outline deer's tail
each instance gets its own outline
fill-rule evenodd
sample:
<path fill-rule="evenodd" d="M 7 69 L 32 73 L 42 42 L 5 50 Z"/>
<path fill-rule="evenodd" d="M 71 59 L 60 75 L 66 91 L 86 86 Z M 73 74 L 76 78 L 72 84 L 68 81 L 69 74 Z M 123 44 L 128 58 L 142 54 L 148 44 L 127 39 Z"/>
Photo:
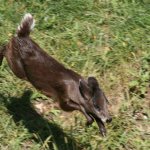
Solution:
<path fill-rule="evenodd" d="M 30 32 L 31 32 L 35 25 L 35 20 L 34 20 L 32 15 L 30 13 L 26 13 L 28 14 L 25 14 L 21 21 L 21 22 L 17 29 L 17 36 L 20 37 L 25 37 L 29 36 Z"/>

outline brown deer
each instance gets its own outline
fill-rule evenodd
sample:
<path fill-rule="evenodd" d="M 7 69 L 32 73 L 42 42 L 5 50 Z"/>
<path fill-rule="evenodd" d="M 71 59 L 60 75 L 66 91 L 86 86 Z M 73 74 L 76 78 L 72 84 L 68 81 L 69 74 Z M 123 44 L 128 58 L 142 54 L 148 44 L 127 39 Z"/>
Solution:
<path fill-rule="evenodd" d="M 105 95 L 101 89 L 96 78 L 92 77 L 85 79 L 77 73 L 71 70 L 66 68 L 60 63 L 50 56 L 44 51 L 40 48 L 38 44 L 33 41 L 29 36 L 30 33 L 34 26 L 34 20 L 31 14 L 25 14 L 17 30 L 16 35 L 12 37 L 8 44 L 3 47 L 0 52 L 0 63 L 1 65 L 4 55 L 6 58 L 9 66 L 15 75 L 19 78 L 28 81 L 37 89 L 47 96 L 57 100 L 61 108 L 65 111 L 69 111 L 78 110 L 83 113 L 87 120 L 88 125 L 92 124 L 95 119 L 99 127 L 100 131 L 103 136 L 107 133 L 104 124 L 106 122 L 111 122 L 112 118 L 109 115 L 107 105 L 108 105 L 108 101 Z"/>

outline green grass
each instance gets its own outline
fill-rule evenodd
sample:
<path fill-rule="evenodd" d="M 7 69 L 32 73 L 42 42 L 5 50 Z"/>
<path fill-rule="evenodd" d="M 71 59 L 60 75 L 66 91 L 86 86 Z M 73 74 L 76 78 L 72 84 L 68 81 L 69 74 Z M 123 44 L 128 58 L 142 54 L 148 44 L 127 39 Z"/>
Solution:
<path fill-rule="evenodd" d="M 150 132 L 149 119 L 150 115 L 149 108 L 150 91 L 149 87 L 150 77 L 150 10 L 150 2 L 147 0 L 65 0 L 39 0 L 35 1 L 23 0 L 18 1 L 12 0 L 0 0 L 0 43 L 1 45 L 7 42 L 15 32 L 18 25 L 23 15 L 27 12 L 33 14 L 36 20 L 36 25 L 34 31 L 31 35 L 34 40 L 45 50 L 52 56 L 68 67 L 73 69 L 86 77 L 91 75 L 96 76 L 105 92 L 111 104 L 110 109 L 113 116 L 113 122 L 107 126 L 108 134 L 104 139 L 99 135 L 97 125 L 94 123 L 89 129 L 85 125 L 85 118 L 78 112 L 67 114 L 55 108 L 49 108 L 44 114 L 40 115 L 33 106 L 34 102 L 44 101 L 52 103 L 52 101 L 39 93 L 28 83 L 20 80 L 14 76 L 5 60 L 0 69 L 0 149 L 13 150 L 49 150 L 47 149 L 61 150 L 146 150 L 150 149 Z"/>

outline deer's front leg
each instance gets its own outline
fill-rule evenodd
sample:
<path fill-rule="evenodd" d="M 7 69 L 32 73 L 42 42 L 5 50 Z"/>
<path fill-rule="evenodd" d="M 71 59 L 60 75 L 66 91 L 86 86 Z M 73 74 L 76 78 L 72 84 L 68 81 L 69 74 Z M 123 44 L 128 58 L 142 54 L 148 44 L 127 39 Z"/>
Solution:
<path fill-rule="evenodd" d="M 76 103 L 72 101 L 70 101 L 67 103 L 69 107 L 70 106 L 72 108 L 74 108 L 74 110 L 78 110 L 82 112 L 85 117 L 86 117 L 87 121 L 86 125 L 88 125 L 88 126 L 92 124 L 94 121 L 94 120 L 85 110 L 83 106 L 79 105 Z"/>
<path fill-rule="evenodd" d="M 76 110 L 80 110 L 80 106 L 76 103 L 71 100 L 63 102 L 59 102 L 60 107 L 65 111 L 71 111 Z"/>
<path fill-rule="evenodd" d="M 87 113 L 83 107 L 81 107 L 81 110 L 80 110 L 86 118 L 87 120 L 86 126 L 87 124 L 87 126 L 91 125 L 94 121 L 94 119 Z"/>
<path fill-rule="evenodd" d="M 86 113 L 85 108 L 84 110 L 83 106 L 80 105 L 71 100 L 69 100 L 69 101 L 61 103 L 60 102 L 60 106 L 63 110 L 68 111 L 78 110 L 83 113 L 84 116 L 86 117 L 87 121 L 86 125 L 91 125 L 94 121 L 94 120 L 90 115 Z"/>

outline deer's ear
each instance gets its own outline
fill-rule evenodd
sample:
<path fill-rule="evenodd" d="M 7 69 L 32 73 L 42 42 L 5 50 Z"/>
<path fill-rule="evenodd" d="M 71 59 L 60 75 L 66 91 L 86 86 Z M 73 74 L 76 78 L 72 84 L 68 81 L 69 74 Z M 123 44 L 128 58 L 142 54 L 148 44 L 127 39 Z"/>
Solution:
<path fill-rule="evenodd" d="M 87 100 L 91 99 L 92 95 L 91 96 L 91 91 L 88 85 L 84 80 L 80 79 L 79 82 L 79 90 L 83 98 Z"/>
<path fill-rule="evenodd" d="M 97 79 L 94 77 L 88 77 L 88 85 L 90 89 L 91 89 L 93 93 L 98 89 L 99 89 L 99 85 Z"/>

